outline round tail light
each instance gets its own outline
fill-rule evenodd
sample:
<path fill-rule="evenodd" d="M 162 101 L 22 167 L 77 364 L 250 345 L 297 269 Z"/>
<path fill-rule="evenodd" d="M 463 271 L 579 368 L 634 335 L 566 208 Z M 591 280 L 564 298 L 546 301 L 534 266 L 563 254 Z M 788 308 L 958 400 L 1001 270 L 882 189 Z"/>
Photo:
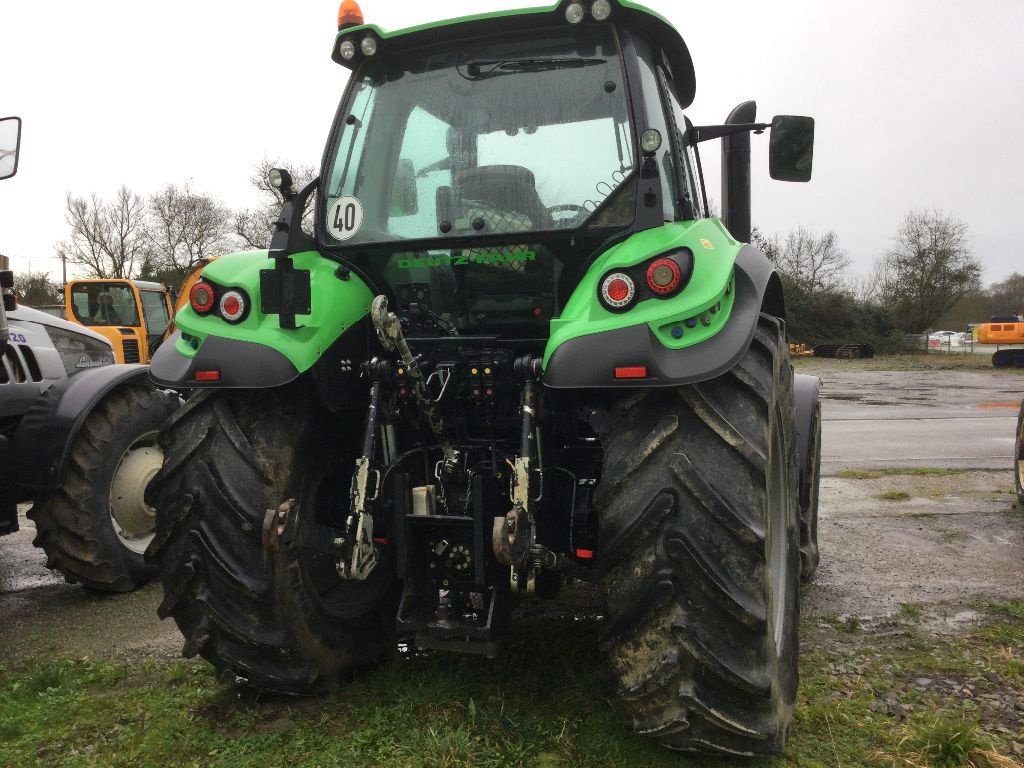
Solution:
<path fill-rule="evenodd" d="M 676 290 L 681 282 L 681 269 L 673 260 L 666 258 L 659 258 L 652 262 L 647 269 L 646 276 L 648 287 L 654 293 L 660 296 L 666 296 Z"/>
<path fill-rule="evenodd" d="M 205 282 L 197 282 L 190 290 L 189 298 L 190 304 L 193 310 L 200 314 L 208 313 L 213 308 L 215 301 L 215 293 L 212 285 Z"/>
<path fill-rule="evenodd" d="M 626 307 L 634 300 L 636 294 L 635 285 L 632 279 L 628 274 L 621 272 L 614 272 L 605 277 L 601 285 L 601 296 L 605 304 L 618 310 Z"/>
<path fill-rule="evenodd" d="M 221 296 L 219 307 L 221 316 L 225 321 L 233 323 L 241 321 L 246 313 L 247 305 L 247 300 L 244 294 L 237 290 L 228 290 Z"/>

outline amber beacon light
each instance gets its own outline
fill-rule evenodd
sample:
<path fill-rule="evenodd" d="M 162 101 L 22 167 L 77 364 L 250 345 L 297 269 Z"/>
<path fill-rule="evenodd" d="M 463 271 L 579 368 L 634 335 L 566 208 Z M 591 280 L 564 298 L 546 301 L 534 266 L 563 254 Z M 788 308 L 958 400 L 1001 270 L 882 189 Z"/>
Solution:
<path fill-rule="evenodd" d="M 364 18 L 361 10 L 356 0 L 343 0 L 340 5 L 337 18 L 338 30 L 342 30 L 356 26 L 360 26 L 364 24 Z"/>

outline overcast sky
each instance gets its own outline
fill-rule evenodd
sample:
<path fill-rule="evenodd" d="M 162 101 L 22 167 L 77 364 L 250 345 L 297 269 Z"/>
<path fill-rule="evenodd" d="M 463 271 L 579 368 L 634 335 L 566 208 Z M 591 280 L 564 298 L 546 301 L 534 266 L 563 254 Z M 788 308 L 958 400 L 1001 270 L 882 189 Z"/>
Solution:
<path fill-rule="evenodd" d="M 940 0 L 864 0 L 854 3 L 778 0 L 695 2 L 651 0 L 647 3 L 675 24 L 690 47 L 697 74 L 697 96 L 688 114 L 696 124 L 719 123 L 740 100 L 757 99 L 761 120 L 776 114 L 808 114 L 817 118 L 814 178 L 808 185 L 773 182 L 767 176 L 767 136 L 754 137 L 753 219 L 764 231 L 782 235 L 796 225 L 835 231 L 857 274 L 868 274 L 875 259 L 887 249 L 905 212 L 933 206 L 955 215 L 968 224 L 973 251 L 982 259 L 986 284 L 1024 269 L 1020 253 L 1024 204 L 1024 143 L 1016 135 L 1024 124 L 1024 45 L 1024 1 L 951 2 Z M 21 163 L 17 177 L 0 183 L 0 252 L 11 256 L 14 269 L 59 272 L 53 244 L 66 236 L 64 194 L 112 196 L 120 183 L 145 196 L 167 184 L 186 182 L 234 207 L 253 206 L 256 196 L 247 179 L 263 156 L 317 165 L 347 72 L 330 60 L 338 3 L 333 0 L 176 0 L 166 3 L 131 0 L 4 0 L 0 33 L 0 116 L 19 115 L 24 119 Z M 515 0 L 363 1 L 366 20 L 392 30 L 433 19 L 520 6 Z M 718 149 L 714 141 L 703 151 L 710 192 L 717 196 Z"/>

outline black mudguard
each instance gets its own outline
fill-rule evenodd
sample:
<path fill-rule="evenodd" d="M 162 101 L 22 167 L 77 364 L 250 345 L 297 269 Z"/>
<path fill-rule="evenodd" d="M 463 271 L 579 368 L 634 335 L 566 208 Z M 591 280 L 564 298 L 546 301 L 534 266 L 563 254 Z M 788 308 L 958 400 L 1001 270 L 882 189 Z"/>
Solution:
<path fill-rule="evenodd" d="M 800 483 L 800 506 L 803 511 L 810 503 L 812 489 L 811 484 L 815 476 L 814 463 L 817 459 L 813 454 L 820 451 L 820 445 L 812 447 L 811 443 L 816 430 L 815 421 L 821 419 L 819 397 L 821 382 L 818 377 L 796 373 L 794 377 L 794 391 L 796 403 L 797 448 Z"/>
<path fill-rule="evenodd" d="M 147 365 L 110 365 L 97 368 L 85 369 L 54 384 L 35 401 L 23 417 L 14 436 L 12 454 L 13 476 L 18 487 L 47 490 L 59 488 L 64 483 L 72 445 L 88 415 L 107 394 L 121 384 L 134 383 L 149 386 Z"/>
<path fill-rule="evenodd" d="M 724 328 L 712 338 L 695 346 L 677 350 L 668 349 L 659 342 L 645 323 L 605 332 L 583 336 L 565 342 L 554 351 L 544 372 L 544 385 L 554 388 L 642 388 L 688 384 L 709 380 L 721 375 L 735 366 L 749 348 L 761 311 L 785 319 L 780 281 L 771 262 L 758 250 L 748 245 L 741 248 L 735 263 L 736 296 L 732 312 Z M 612 376 L 615 367 L 647 366 L 647 378 L 617 380 Z"/>
<path fill-rule="evenodd" d="M 185 357 L 176 348 L 182 332 L 176 331 L 160 347 L 151 360 L 150 377 L 157 385 L 173 388 L 264 388 L 280 386 L 295 379 L 300 373 L 284 354 L 270 347 L 255 343 L 210 336 L 204 341 L 195 357 Z M 196 381 L 196 371 L 215 370 L 220 375 L 217 381 Z"/>

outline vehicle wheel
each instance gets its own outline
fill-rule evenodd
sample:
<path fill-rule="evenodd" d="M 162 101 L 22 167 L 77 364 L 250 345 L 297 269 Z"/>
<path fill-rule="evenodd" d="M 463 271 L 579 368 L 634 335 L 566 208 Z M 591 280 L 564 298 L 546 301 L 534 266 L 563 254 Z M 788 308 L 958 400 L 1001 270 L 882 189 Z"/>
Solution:
<path fill-rule="evenodd" d="M 259 392 L 205 392 L 190 399 L 160 437 L 167 459 L 146 496 L 158 511 L 157 535 L 146 556 L 158 565 L 165 596 L 158 610 L 161 617 L 172 616 L 185 637 L 184 656 L 200 654 L 224 674 L 238 677 L 258 689 L 295 694 L 312 694 L 328 690 L 358 667 L 367 666 L 394 648 L 394 628 L 399 590 L 394 564 L 385 551 L 370 578 L 363 582 L 340 580 L 333 556 L 298 546 L 317 534 L 312 525 L 334 521 L 347 512 L 349 480 L 355 456 L 338 448 L 348 434 L 355 437 L 360 431 L 317 409 L 315 396 L 301 384 Z M 283 520 L 275 519 L 273 542 L 263 545 L 263 526 L 268 510 L 276 510 L 289 499 L 297 500 Z"/>
<path fill-rule="evenodd" d="M 821 455 L 821 406 L 819 398 L 820 382 L 816 377 L 800 375 L 794 377 L 797 419 L 797 455 L 799 478 L 800 555 L 801 563 L 801 579 L 805 584 L 812 581 L 819 565 L 820 557 L 818 542 L 818 515 Z"/>
<path fill-rule="evenodd" d="M 781 322 L 763 314 L 748 351 L 734 369 L 714 380 L 673 389 L 655 389 L 627 394 L 594 423 L 605 450 L 602 480 L 594 497 L 600 525 L 602 584 L 607 610 L 602 640 L 617 686 L 616 697 L 633 730 L 673 749 L 746 754 L 780 753 L 792 715 L 797 686 L 800 557 L 792 375 Z"/>
<path fill-rule="evenodd" d="M 146 485 L 162 464 L 162 452 L 156 441 L 161 426 L 180 405 L 176 396 L 146 386 L 124 385 L 107 394 L 86 418 L 72 446 L 66 480 L 60 489 L 38 496 L 28 514 L 38 530 L 33 543 L 45 551 L 49 568 L 60 571 L 70 583 L 81 582 L 86 588 L 112 592 L 128 592 L 145 583 L 155 575 L 155 569 L 145 563 L 143 555 L 155 528 L 154 511 L 143 502 Z"/>
<path fill-rule="evenodd" d="M 1024 403 L 1023 401 L 1019 412 L 1016 430 L 1015 447 L 1015 485 L 1018 505 L 1024 509 Z"/>

